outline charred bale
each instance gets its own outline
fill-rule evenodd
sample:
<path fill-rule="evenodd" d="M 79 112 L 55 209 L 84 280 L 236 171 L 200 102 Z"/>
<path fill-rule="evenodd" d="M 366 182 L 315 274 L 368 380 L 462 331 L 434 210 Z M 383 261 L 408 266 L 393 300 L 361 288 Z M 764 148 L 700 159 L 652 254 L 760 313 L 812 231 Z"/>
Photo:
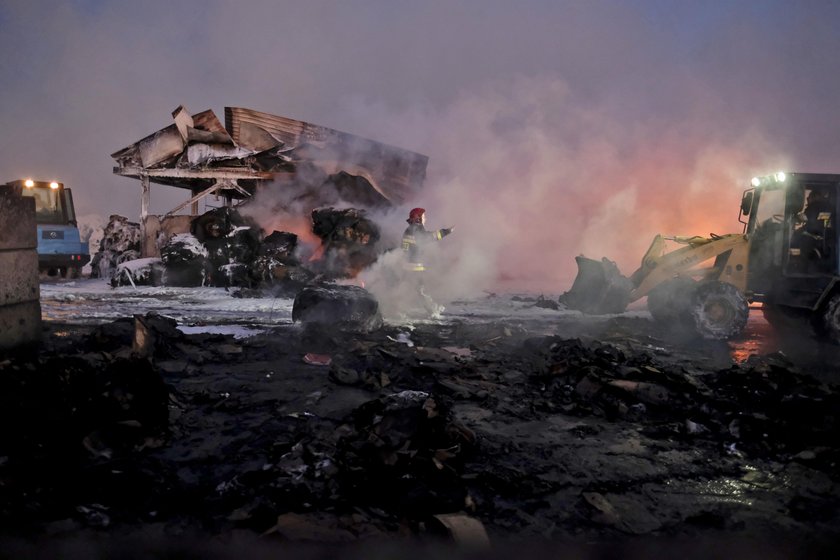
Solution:
<path fill-rule="evenodd" d="M 344 330 L 367 332 L 375 330 L 382 326 L 383 322 L 378 303 L 371 293 L 361 287 L 355 286 L 322 285 L 305 287 L 295 297 L 292 315 L 293 321 L 298 322 L 331 326 Z"/>
<path fill-rule="evenodd" d="M 172 237 L 161 249 L 161 259 L 165 267 L 164 284 L 174 286 L 200 286 L 205 285 L 209 266 L 208 251 L 193 234 L 179 234 Z"/>
<path fill-rule="evenodd" d="M 364 210 L 351 208 L 339 209 L 329 207 L 316 209 L 312 211 L 313 233 L 321 238 L 324 250 L 322 258 L 317 262 L 317 271 L 329 276 L 339 278 L 353 278 L 362 270 L 375 262 L 380 254 L 377 244 L 380 238 L 380 228 L 366 216 Z"/>
<path fill-rule="evenodd" d="M 252 271 L 252 276 L 255 283 L 271 286 L 279 294 L 290 296 L 295 294 L 305 285 L 312 281 L 315 274 L 302 266 L 296 254 L 298 241 L 297 235 L 289 232 L 275 232 L 264 238 L 259 248 L 259 253 L 254 263 Z"/>
<path fill-rule="evenodd" d="M 118 264 L 112 273 L 110 283 L 112 287 L 130 285 L 134 286 L 139 285 L 161 285 L 164 271 L 164 267 L 161 259 L 153 258 L 145 258 L 128 261 Z"/>
<path fill-rule="evenodd" d="M 215 286 L 229 286 L 252 287 L 254 283 L 254 273 L 259 247 L 259 229 L 245 226 L 236 228 L 222 239 L 207 239 L 204 244 L 208 251 L 210 268 L 209 284 Z"/>
<path fill-rule="evenodd" d="M 119 264 L 140 258 L 140 227 L 138 223 L 131 222 L 125 217 L 117 215 L 111 215 L 109 221 L 104 230 L 103 237 L 100 243 L 99 250 L 94 255 L 91 262 L 91 278 L 110 278 L 114 270 Z"/>
<path fill-rule="evenodd" d="M 298 244 L 298 237 L 295 233 L 287 232 L 275 231 L 263 238 L 259 253 L 262 256 L 270 256 L 283 262 L 291 264 L 297 264 L 298 260 L 295 254 Z"/>
<path fill-rule="evenodd" d="M 190 231 L 200 242 L 205 243 L 211 239 L 221 239 L 227 236 L 238 227 L 252 227 L 254 224 L 242 217 L 236 209 L 227 207 L 213 209 L 199 216 L 193 220 L 190 227 Z"/>
<path fill-rule="evenodd" d="M 241 216 L 235 209 L 225 207 L 212 210 L 195 219 L 191 225 L 192 234 L 207 248 L 209 266 L 207 284 L 215 286 L 232 286 L 251 287 L 253 283 L 251 272 L 260 247 L 260 229 L 254 222 Z"/>
<path fill-rule="evenodd" d="M 315 273 L 302 266 L 287 265 L 267 257 L 259 257 L 255 263 L 256 279 L 257 283 L 268 285 L 273 293 L 277 296 L 291 297 L 296 295 L 300 290 L 315 279 Z"/>

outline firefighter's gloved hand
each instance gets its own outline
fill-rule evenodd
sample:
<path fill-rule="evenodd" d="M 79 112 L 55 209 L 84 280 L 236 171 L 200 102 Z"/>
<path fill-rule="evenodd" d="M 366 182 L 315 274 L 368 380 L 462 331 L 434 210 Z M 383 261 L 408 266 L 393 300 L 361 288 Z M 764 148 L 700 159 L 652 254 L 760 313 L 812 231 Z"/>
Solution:
<path fill-rule="evenodd" d="M 453 227 L 447 228 L 442 228 L 440 231 L 442 237 L 444 237 L 452 233 L 454 229 L 454 225 Z"/>

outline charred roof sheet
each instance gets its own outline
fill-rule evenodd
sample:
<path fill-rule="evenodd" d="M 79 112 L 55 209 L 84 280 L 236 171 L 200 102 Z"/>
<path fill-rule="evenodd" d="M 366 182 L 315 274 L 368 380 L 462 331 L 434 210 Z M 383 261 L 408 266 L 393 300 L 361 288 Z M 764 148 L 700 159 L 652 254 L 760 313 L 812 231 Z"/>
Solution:
<path fill-rule="evenodd" d="M 255 176 L 265 179 L 265 174 L 293 173 L 299 164 L 315 165 L 328 174 L 346 173 L 364 178 L 391 203 L 401 203 L 409 199 L 423 184 L 428 159 L 425 155 L 307 122 L 240 107 L 225 107 L 225 127 L 210 109 L 191 116 L 180 105 L 172 114 L 174 123 L 111 155 L 119 164 L 114 173 L 134 177 L 148 175 L 153 182 L 194 190 L 207 182 L 214 169 L 224 168 L 228 180 L 233 170 L 240 169 L 244 172 L 242 186 L 251 189 Z M 178 170 L 167 175 L 167 169 Z"/>

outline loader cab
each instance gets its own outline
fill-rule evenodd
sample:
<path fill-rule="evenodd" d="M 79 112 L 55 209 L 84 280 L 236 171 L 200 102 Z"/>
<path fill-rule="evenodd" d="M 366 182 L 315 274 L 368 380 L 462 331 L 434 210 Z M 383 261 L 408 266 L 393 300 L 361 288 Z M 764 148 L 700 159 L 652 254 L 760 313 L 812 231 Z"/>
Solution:
<path fill-rule="evenodd" d="M 785 272 L 789 275 L 822 276 L 833 276 L 838 274 L 838 259 L 836 225 L 838 183 L 805 182 L 792 187 L 788 194 L 788 214 L 789 232 L 785 268 Z"/>
<path fill-rule="evenodd" d="M 786 300 L 795 299 L 796 307 L 815 305 L 820 293 L 840 275 L 840 257 L 838 253 L 837 211 L 840 186 L 840 174 L 779 173 L 775 175 L 753 179 L 753 189 L 746 191 L 742 200 L 742 223 L 747 218 L 745 229 L 750 241 L 749 289 L 759 295 L 773 293 Z"/>

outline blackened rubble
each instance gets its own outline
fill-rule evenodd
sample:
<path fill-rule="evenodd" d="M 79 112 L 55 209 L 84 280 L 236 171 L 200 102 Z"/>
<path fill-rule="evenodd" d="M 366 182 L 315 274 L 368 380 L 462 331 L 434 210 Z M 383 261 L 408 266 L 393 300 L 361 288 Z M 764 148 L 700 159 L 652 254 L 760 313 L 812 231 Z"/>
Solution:
<path fill-rule="evenodd" d="M 362 270 L 375 262 L 383 250 L 378 243 L 380 239 L 380 227 L 367 217 L 365 211 L 353 208 L 341 209 L 326 207 L 312 210 L 312 232 L 322 240 L 322 258 L 314 262 L 314 267 L 329 277 L 353 278 Z"/>
<path fill-rule="evenodd" d="M 103 263 L 102 270 L 110 270 L 111 285 L 115 286 L 133 284 L 162 284 L 172 286 L 210 286 L 270 289 L 275 294 L 293 296 L 307 285 L 354 277 L 364 268 L 372 264 L 387 247 L 380 246 L 380 228 L 359 209 L 318 208 L 312 212 L 312 233 L 321 238 L 321 245 L 315 255 L 303 263 L 297 235 L 290 232 L 274 231 L 267 236 L 253 220 L 243 217 L 235 208 L 224 207 L 211 210 L 192 220 L 189 233 L 176 234 L 161 240 L 160 259 L 137 259 L 137 228 L 128 230 L 124 218 L 114 217 L 106 230 L 101 249 L 94 260 Z M 125 242 L 125 230 L 134 232 L 132 246 Z"/>
<path fill-rule="evenodd" d="M 64 535 L 84 530 L 136 531 L 153 524 L 172 536 L 223 535 L 239 531 L 266 539 L 347 541 L 426 534 L 436 514 L 459 513 L 482 522 L 492 540 L 516 539 L 603 542 L 642 536 L 651 540 L 673 537 L 792 539 L 818 543 L 838 538 L 840 508 L 837 386 L 827 386 L 780 354 L 769 355 L 721 367 L 706 359 L 714 343 L 698 349 L 656 338 L 645 321 L 616 320 L 586 337 L 535 336 L 526 326 L 460 323 L 419 325 L 411 331 L 389 326 L 367 332 L 345 332 L 320 323 L 286 327 L 244 341 L 221 335 L 181 335 L 167 319 L 151 315 L 71 334 L 55 324 L 40 354 L 13 356 L 0 362 L 3 426 L 12 426 L 0 440 L 1 523 L 5 534 Z M 329 356 L 329 365 L 311 365 L 302 358 L 307 355 Z"/>
<path fill-rule="evenodd" d="M 103 233 L 99 248 L 92 258 L 91 265 L 91 278 L 111 278 L 119 264 L 140 258 L 140 225 L 129 221 L 125 216 L 111 215 Z"/>
<path fill-rule="evenodd" d="M 140 179 L 141 195 L 139 258 L 163 258 L 166 244 L 176 234 L 192 233 L 210 252 L 203 279 L 216 286 L 238 286 L 249 288 L 274 276 L 269 269 L 254 270 L 254 258 L 260 253 L 260 238 L 279 230 L 308 237 L 312 233 L 322 241 L 323 258 L 308 262 L 307 270 L 325 278 L 350 278 L 377 259 L 379 228 L 364 215 L 364 210 L 381 210 L 405 204 L 417 196 L 425 178 L 428 156 L 315 124 L 243 108 L 225 107 L 224 126 L 212 110 L 191 114 L 181 105 L 172 112 L 172 124 L 112 154 L 116 162 L 115 174 Z M 187 190 L 192 197 L 161 217 L 149 214 L 151 182 Z M 212 195 L 226 207 L 195 218 L 199 202 Z M 235 203 L 259 216 L 264 231 L 229 208 Z M 114 275 L 134 282 L 131 267 Z M 312 214 L 312 229 L 302 225 Z M 298 284 L 304 275 L 292 271 Z M 190 206 L 190 215 L 180 214 Z M 178 268 L 192 268 L 181 262 Z"/>

